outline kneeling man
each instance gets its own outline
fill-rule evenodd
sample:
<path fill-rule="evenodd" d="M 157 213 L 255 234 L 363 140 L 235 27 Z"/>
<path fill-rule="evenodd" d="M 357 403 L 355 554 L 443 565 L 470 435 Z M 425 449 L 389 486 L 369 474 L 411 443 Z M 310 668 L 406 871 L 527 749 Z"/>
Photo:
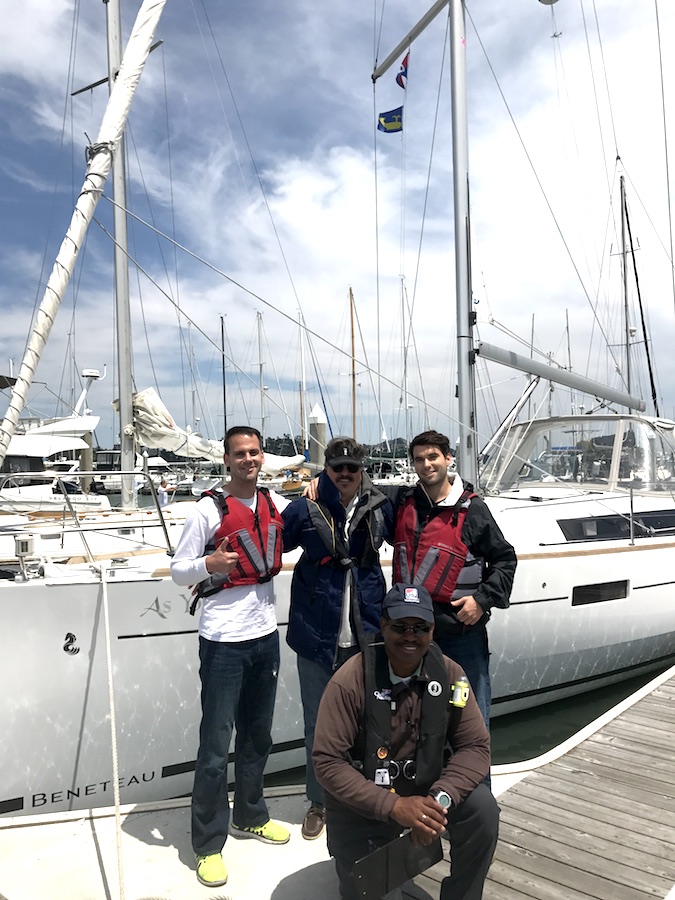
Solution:
<path fill-rule="evenodd" d="M 450 841 L 451 875 L 442 881 L 440 900 L 479 900 L 497 841 L 499 812 L 496 802 L 483 781 L 490 767 L 490 740 L 480 712 L 460 667 L 442 654 L 433 640 L 434 617 L 432 599 L 424 587 L 396 584 L 384 598 L 381 628 L 384 643 L 375 645 L 346 662 L 330 680 L 320 703 L 314 740 L 313 761 L 316 774 L 326 793 L 326 818 L 329 851 L 335 859 L 342 900 L 359 900 L 353 873 L 355 862 L 398 837 L 407 828 L 413 845 L 429 845 L 447 828 Z"/>

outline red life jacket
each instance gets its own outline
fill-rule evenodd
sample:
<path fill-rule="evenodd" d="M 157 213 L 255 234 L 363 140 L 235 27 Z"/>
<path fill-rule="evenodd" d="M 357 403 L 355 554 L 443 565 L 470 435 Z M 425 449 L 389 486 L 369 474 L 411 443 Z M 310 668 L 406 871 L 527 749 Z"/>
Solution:
<path fill-rule="evenodd" d="M 229 547 L 239 555 L 239 561 L 222 585 L 222 590 L 233 586 L 268 582 L 280 571 L 282 564 L 282 537 L 283 525 L 280 513 L 276 508 L 266 488 L 257 488 L 257 502 L 255 512 L 234 498 L 228 498 L 223 492 L 207 492 L 203 496 L 212 496 L 221 513 L 221 522 L 214 536 L 214 549 L 226 538 L 229 542 Z"/>
<path fill-rule="evenodd" d="M 424 524 L 420 523 L 413 492 L 407 495 L 399 508 L 396 520 L 393 562 L 393 582 L 424 585 L 431 595 L 434 602 L 450 604 L 461 571 L 467 559 L 468 548 L 461 539 L 462 529 L 471 499 L 477 495 L 465 490 L 454 507 L 434 507 Z"/>

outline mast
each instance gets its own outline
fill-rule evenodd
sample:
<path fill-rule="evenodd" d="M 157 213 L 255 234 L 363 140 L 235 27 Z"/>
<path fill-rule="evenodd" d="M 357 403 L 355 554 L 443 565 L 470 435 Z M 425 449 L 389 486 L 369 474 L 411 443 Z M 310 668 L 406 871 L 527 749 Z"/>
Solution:
<path fill-rule="evenodd" d="M 113 219 L 115 237 L 114 248 L 114 274 L 118 364 L 120 464 L 121 471 L 134 471 L 136 460 L 133 421 L 132 339 L 129 288 L 128 243 L 125 144 L 123 133 L 119 140 L 112 167 Z M 121 63 L 122 32 L 121 27 L 120 0 L 105 0 L 106 8 L 109 92 L 112 93 Z M 133 509 L 137 504 L 134 489 L 134 478 L 130 474 L 121 477 L 121 491 L 120 504 L 122 509 Z"/>
<path fill-rule="evenodd" d="M 152 44 L 152 39 L 167 0 L 144 0 L 140 9 L 106 108 L 96 141 L 89 151 L 85 177 L 68 230 L 59 250 L 43 296 L 4 419 L 0 425 L 0 465 L 4 460 L 9 444 L 22 410 L 43 350 L 75 265 L 76 260 L 108 175 L 124 129 L 130 106 Z"/>
<path fill-rule="evenodd" d="M 309 427 L 308 427 L 305 398 L 306 380 L 305 351 L 305 335 L 304 320 L 301 309 L 298 309 L 298 315 L 300 350 L 301 373 L 300 390 L 300 413 L 301 435 L 301 443 L 302 451 L 306 459 L 309 459 Z"/>
<path fill-rule="evenodd" d="M 264 449 L 265 437 L 265 397 L 264 374 L 264 367 L 262 351 L 262 313 L 258 311 L 256 314 L 257 320 L 258 341 L 259 361 L 259 380 L 260 402 L 260 408 L 261 426 L 260 430 L 262 437 L 262 443 Z"/>
<path fill-rule="evenodd" d="M 356 381 L 355 358 L 355 340 L 354 317 L 354 298 L 351 285 L 349 290 L 350 306 L 351 340 L 351 379 L 352 383 L 351 387 L 352 409 L 352 435 L 355 440 L 357 436 L 356 429 Z"/>
<path fill-rule="evenodd" d="M 221 326 L 221 342 L 222 364 L 223 401 L 223 418 L 224 420 L 223 435 L 225 435 L 227 431 L 227 400 L 226 377 L 225 350 L 225 341 L 224 316 L 220 316 Z"/>
<path fill-rule="evenodd" d="M 476 438 L 474 353 L 472 328 L 475 322 L 475 315 L 471 307 L 468 140 L 466 71 L 466 38 L 464 0 L 450 0 L 449 16 L 451 76 L 455 253 L 456 314 L 458 374 L 459 463 L 463 479 L 477 486 L 477 455 Z"/>
<path fill-rule="evenodd" d="M 627 392 L 630 393 L 631 387 L 630 330 L 628 299 L 627 270 L 626 214 L 626 201 L 624 176 L 620 175 L 620 184 L 621 222 L 622 258 L 622 280 L 624 311 L 625 341 L 626 371 L 626 384 Z"/>

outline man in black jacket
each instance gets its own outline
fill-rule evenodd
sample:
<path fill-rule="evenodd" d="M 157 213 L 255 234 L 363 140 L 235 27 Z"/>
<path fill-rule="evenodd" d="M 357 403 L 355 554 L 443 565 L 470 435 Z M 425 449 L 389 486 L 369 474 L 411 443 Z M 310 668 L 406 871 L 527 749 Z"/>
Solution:
<path fill-rule="evenodd" d="M 393 581 L 424 585 L 433 597 L 435 618 L 435 640 L 445 655 L 461 665 L 471 685 L 485 722 L 488 726 L 491 696 L 487 626 L 492 608 L 507 608 L 517 562 L 514 549 L 505 539 L 484 501 L 473 492 L 473 486 L 463 482 L 458 473 L 447 474 L 453 459 L 448 437 L 435 431 L 426 431 L 416 436 L 409 445 L 409 454 L 419 480 L 415 487 L 399 494 L 396 520 Z"/>
<path fill-rule="evenodd" d="M 304 552 L 293 571 L 287 642 L 296 653 L 304 717 L 307 758 L 307 796 L 310 804 L 302 825 L 302 837 L 311 841 L 323 835 L 325 816 L 323 790 L 314 775 L 311 756 L 317 711 L 324 688 L 337 668 L 358 650 L 359 629 L 376 634 L 379 627 L 382 601 L 386 588 L 378 553 L 384 537 L 390 537 L 393 527 L 393 507 L 390 500 L 372 485 L 365 471 L 365 448 L 350 437 L 335 437 L 325 448 L 325 469 L 318 478 L 312 495 L 294 500 L 284 511 L 284 548 L 287 552 L 301 545 Z"/>

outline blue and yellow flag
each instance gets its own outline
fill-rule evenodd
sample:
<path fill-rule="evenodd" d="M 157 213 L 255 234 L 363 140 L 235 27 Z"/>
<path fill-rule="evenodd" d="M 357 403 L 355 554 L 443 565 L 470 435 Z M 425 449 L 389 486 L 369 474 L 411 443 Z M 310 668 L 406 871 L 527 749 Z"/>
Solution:
<path fill-rule="evenodd" d="M 378 130 L 389 133 L 400 132 L 403 128 L 402 120 L 403 116 L 403 106 L 402 106 L 387 112 L 380 113 L 378 117 Z"/>

